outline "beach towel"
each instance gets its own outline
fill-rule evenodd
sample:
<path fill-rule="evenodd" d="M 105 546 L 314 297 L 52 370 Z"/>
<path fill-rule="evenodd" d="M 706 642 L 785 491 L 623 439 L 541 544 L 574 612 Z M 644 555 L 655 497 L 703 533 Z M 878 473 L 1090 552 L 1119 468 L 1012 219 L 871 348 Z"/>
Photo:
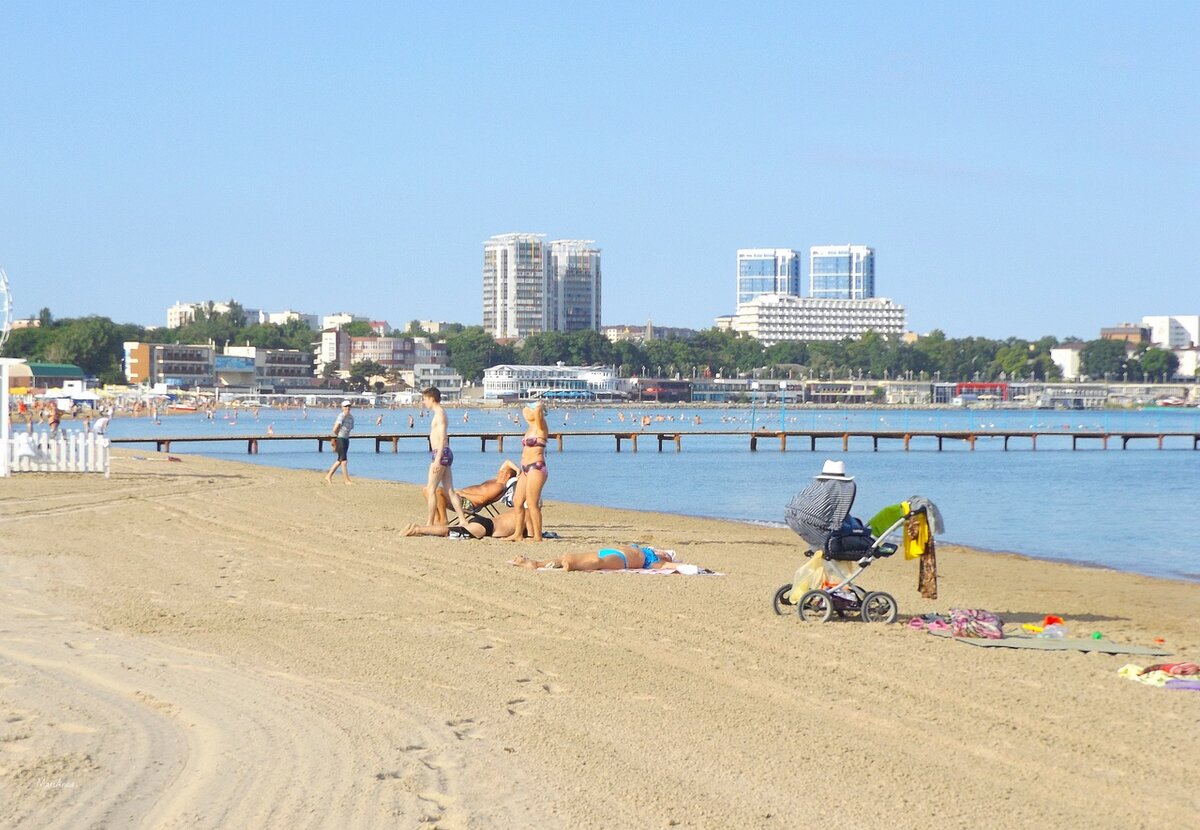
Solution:
<path fill-rule="evenodd" d="M 1070 638 L 1052 639 L 1038 638 L 1021 635 L 1009 635 L 997 640 L 972 638 L 952 637 L 949 631 L 930 630 L 930 634 L 965 644 L 982 647 L 995 647 L 1052 651 L 1076 651 L 1115 654 L 1132 654 L 1154 656 L 1170 655 L 1170 652 L 1160 649 L 1134 645 L 1124 645 L 1104 640 Z"/>
<path fill-rule="evenodd" d="M 604 569 L 593 571 L 573 571 L 571 572 L 592 573 L 625 574 L 632 574 L 670 576 L 675 574 L 687 576 L 724 576 L 725 574 L 697 566 L 684 564 L 678 570 L 658 569 Z"/>

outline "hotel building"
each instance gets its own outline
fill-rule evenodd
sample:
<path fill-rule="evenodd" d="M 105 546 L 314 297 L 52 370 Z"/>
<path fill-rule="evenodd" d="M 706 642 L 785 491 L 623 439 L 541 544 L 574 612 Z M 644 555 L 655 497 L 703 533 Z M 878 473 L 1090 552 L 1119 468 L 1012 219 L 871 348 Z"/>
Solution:
<path fill-rule="evenodd" d="M 591 240 L 556 240 L 549 243 L 549 270 L 547 286 L 551 309 L 549 324 L 552 330 L 566 332 L 600 329 L 601 289 L 601 252 Z"/>
<path fill-rule="evenodd" d="M 600 251 L 591 241 L 569 240 L 544 241 L 544 234 L 514 233 L 494 236 L 484 243 L 483 286 L 483 328 L 495 339 L 516 339 L 547 331 L 599 330 L 601 303 L 601 280 Z"/>
<path fill-rule="evenodd" d="M 860 245 L 835 245 L 831 246 L 814 246 L 810 248 L 810 285 L 809 296 L 814 299 L 863 300 L 875 297 L 875 249 Z"/>
<path fill-rule="evenodd" d="M 774 294 L 761 296 L 739 306 L 730 324 L 732 330 L 746 333 L 768 346 L 780 341 L 837 341 L 848 338 L 859 338 L 870 330 L 885 336 L 901 337 L 905 328 L 905 309 L 887 298 L 878 298 L 854 300 L 805 298 L 791 295 Z"/>
<path fill-rule="evenodd" d="M 797 250 L 777 248 L 747 248 L 737 250 L 736 293 L 736 305 L 740 305 L 766 294 L 783 294 L 800 296 L 801 292 L 801 253 Z"/>

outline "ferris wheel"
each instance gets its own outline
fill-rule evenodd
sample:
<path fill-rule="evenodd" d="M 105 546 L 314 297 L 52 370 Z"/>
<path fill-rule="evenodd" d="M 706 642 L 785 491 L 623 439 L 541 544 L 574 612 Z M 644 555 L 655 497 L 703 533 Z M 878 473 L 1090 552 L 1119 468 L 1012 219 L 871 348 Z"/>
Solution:
<path fill-rule="evenodd" d="M 7 277 L 4 269 L 0 266 L 0 351 L 2 351 L 10 332 L 12 324 L 12 300 Z"/>

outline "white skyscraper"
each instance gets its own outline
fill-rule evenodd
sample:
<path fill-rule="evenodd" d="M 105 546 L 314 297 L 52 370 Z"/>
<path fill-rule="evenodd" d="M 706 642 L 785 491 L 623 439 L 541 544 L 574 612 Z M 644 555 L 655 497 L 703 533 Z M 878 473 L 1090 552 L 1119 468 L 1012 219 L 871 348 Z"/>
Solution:
<path fill-rule="evenodd" d="M 551 329 L 547 299 L 548 265 L 543 234 L 512 233 L 494 236 L 484 243 L 483 288 L 483 327 L 494 339 L 519 338 Z"/>
<path fill-rule="evenodd" d="M 550 310 L 548 324 L 550 329 L 565 332 L 584 330 L 599 330 L 601 323 L 601 250 L 590 240 L 556 240 L 549 243 L 549 261 L 547 293 Z"/>

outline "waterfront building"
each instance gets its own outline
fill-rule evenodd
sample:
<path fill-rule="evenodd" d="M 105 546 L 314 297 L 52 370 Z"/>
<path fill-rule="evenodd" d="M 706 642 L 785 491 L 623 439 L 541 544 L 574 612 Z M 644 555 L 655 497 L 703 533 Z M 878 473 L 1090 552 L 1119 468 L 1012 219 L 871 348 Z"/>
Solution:
<path fill-rule="evenodd" d="M 1180 349 L 1200 345 L 1200 315 L 1176 315 L 1172 316 L 1143 316 L 1141 323 L 1150 329 L 1150 340 L 1154 345 L 1167 349 Z"/>
<path fill-rule="evenodd" d="M 549 329 L 562 332 L 588 330 L 599 331 L 601 324 L 601 251 L 592 240 L 554 240 L 549 243 L 547 288 Z"/>
<path fill-rule="evenodd" d="M 132 384 L 163 384 L 169 387 L 188 388 L 198 386 L 211 386 L 215 379 L 214 358 L 216 349 L 211 345 L 160 344 L 126 340 L 124 344 L 124 369 L 127 380 Z"/>
<path fill-rule="evenodd" d="M 790 295 L 773 294 L 761 296 L 740 306 L 731 323 L 732 330 L 745 333 L 768 346 L 780 341 L 836 341 L 848 338 L 859 338 L 870 330 L 891 337 L 900 337 L 905 329 L 905 308 L 887 298 L 877 298 L 857 300 L 804 298 Z"/>
<path fill-rule="evenodd" d="M 484 243 L 483 286 L 483 328 L 495 339 L 516 339 L 550 330 L 547 302 L 547 265 L 544 234 L 511 233 L 494 236 Z"/>
<path fill-rule="evenodd" d="M 615 366 L 530 366 L 505 364 L 487 368 L 483 374 L 484 399 L 525 399 L 544 398 L 550 400 L 580 400 L 609 399 L 617 397 L 617 376 Z"/>
<path fill-rule="evenodd" d="M 810 248 L 810 285 L 809 296 L 815 299 L 863 300 L 875 297 L 875 250 L 864 245 L 846 245 L 814 246 Z"/>
<path fill-rule="evenodd" d="M 782 294 L 799 296 L 801 292 L 801 252 L 784 248 L 746 248 L 736 250 L 736 305 L 741 305 L 765 294 Z"/>
<path fill-rule="evenodd" d="M 213 358 L 218 384 L 222 381 L 222 358 L 239 358 L 250 361 L 250 368 L 252 372 L 252 392 L 271 391 L 278 388 L 313 387 L 315 383 L 313 354 L 303 350 L 263 348 L 251 346 L 226 346 L 223 355 Z"/>

